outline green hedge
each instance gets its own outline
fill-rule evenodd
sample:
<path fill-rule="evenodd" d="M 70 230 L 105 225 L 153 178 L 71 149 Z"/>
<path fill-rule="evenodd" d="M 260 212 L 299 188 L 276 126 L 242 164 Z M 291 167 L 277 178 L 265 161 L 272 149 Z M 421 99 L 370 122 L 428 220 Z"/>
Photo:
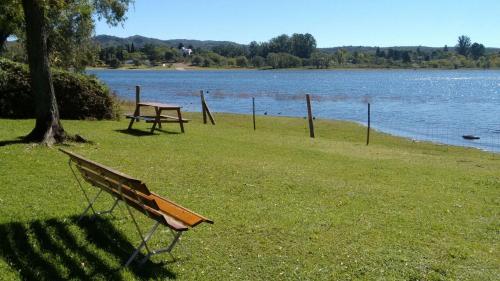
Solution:
<path fill-rule="evenodd" d="M 96 78 L 81 74 L 77 74 L 59 70 L 53 70 L 53 83 L 61 118 L 66 119 L 113 119 L 117 118 L 119 109 L 117 100 L 115 96 L 111 94 L 109 89 Z M 35 113 L 35 106 L 30 84 L 29 71 L 27 66 L 4 59 L 0 59 L 0 117 L 7 118 L 33 118 Z"/>

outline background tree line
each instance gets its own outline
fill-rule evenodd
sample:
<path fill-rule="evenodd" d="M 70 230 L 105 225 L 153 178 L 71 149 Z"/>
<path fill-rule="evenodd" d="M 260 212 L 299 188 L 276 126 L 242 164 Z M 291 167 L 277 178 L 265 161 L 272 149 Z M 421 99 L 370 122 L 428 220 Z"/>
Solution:
<path fill-rule="evenodd" d="M 86 65 L 117 68 L 122 66 L 137 67 L 170 66 L 175 63 L 183 63 L 194 66 L 220 68 L 269 68 L 273 69 L 288 68 L 314 68 L 318 69 L 337 68 L 443 68 L 447 69 L 468 68 L 500 68 L 500 52 L 496 49 L 487 50 L 484 45 L 476 42 L 472 43 L 470 38 L 464 35 L 458 37 L 456 46 L 439 48 L 421 47 L 392 47 L 386 48 L 374 47 L 359 47 L 317 48 L 315 38 L 310 34 L 296 34 L 290 36 L 285 34 L 273 38 L 266 42 L 258 42 L 254 41 L 247 45 L 243 45 L 230 42 L 204 41 L 186 40 L 186 45 L 180 40 L 172 40 L 164 41 L 136 36 L 132 38 L 143 44 L 134 44 L 134 42 L 113 41 L 109 36 L 105 36 L 106 41 L 100 39 L 101 35 L 94 39 L 94 43 L 85 42 L 85 48 L 80 52 L 64 52 L 65 48 L 69 43 L 62 44 L 54 49 L 62 49 L 51 56 L 55 65 L 60 67 L 67 68 L 72 66 L 76 69 L 83 69 Z M 4 51 L 3 56 L 23 63 L 26 59 L 23 49 L 11 42 Z M 182 46 L 190 49 L 194 52 L 188 56 L 181 51 Z M 90 28 L 82 28 L 83 32 Z M 85 27 L 85 21 L 80 24 Z M 83 44 L 77 41 L 73 44 Z M 69 51 L 75 49 L 66 47 Z M 78 37 L 73 35 L 68 38 Z M 71 62 L 62 63 L 67 60 Z"/>
<path fill-rule="evenodd" d="M 352 48 L 321 49 L 317 47 L 315 38 L 310 34 L 295 34 L 289 36 L 285 34 L 273 38 L 266 42 L 252 42 L 248 45 L 243 45 L 227 42 L 209 47 L 199 47 L 187 46 L 194 51 L 191 56 L 184 56 L 179 47 L 160 45 L 148 43 L 140 48 L 134 48 L 133 43 L 118 46 L 102 48 L 100 50 L 98 63 L 103 63 L 112 67 L 116 67 L 126 63 L 138 66 L 142 65 L 153 66 L 165 63 L 185 63 L 201 67 L 210 67 L 271 68 L 275 69 L 284 68 L 423 68 L 445 68 L 449 69 L 466 68 L 485 68 L 500 67 L 500 51 L 487 53 L 484 45 L 479 43 L 472 43 L 469 37 L 463 35 L 458 38 L 456 47 L 430 48 L 423 47 L 409 48 L 373 48 L 365 50 Z"/>

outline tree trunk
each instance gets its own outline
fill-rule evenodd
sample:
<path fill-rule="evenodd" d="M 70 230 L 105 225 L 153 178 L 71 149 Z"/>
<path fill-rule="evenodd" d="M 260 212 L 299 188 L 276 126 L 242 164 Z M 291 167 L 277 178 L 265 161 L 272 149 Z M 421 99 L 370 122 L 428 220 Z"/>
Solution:
<path fill-rule="evenodd" d="M 7 34 L 3 34 L 0 30 L 0 55 L 4 50 L 5 44 L 7 40 L 7 38 L 10 36 Z"/>
<path fill-rule="evenodd" d="M 26 141 L 39 142 L 50 145 L 56 143 L 63 142 L 66 137 L 65 132 L 59 120 L 59 113 L 53 86 L 49 63 L 47 46 L 46 13 L 45 1 L 41 0 L 23 0 L 22 5 L 24 10 L 26 25 L 27 49 L 28 59 L 31 78 L 31 87 L 34 97 L 36 112 L 36 121 L 35 128 L 26 137 Z"/>

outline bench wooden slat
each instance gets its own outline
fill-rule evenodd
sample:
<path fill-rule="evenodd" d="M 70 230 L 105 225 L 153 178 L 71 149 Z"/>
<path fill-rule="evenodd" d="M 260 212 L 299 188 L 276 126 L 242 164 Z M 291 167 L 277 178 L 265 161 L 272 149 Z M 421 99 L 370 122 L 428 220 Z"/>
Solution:
<path fill-rule="evenodd" d="M 193 227 L 197 225 L 202 222 L 214 223 L 212 221 L 188 209 L 177 204 L 154 193 L 150 196 L 154 199 L 161 210 L 171 216 L 177 219 L 188 226 Z"/>
<path fill-rule="evenodd" d="M 156 116 L 150 115 L 144 115 L 136 116 L 132 114 L 125 114 L 126 118 L 129 119 L 143 120 L 147 122 L 148 123 L 152 123 L 156 122 Z M 166 115 L 160 115 L 160 123 L 179 123 L 179 118 L 174 116 Z M 189 119 L 182 118 L 182 123 L 187 123 L 191 120 Z"/>
<path fill-rule="evenodd" d="M 166 119 L 160 119 L 159 123 L 178 123 L 180 122 L 176 120 Z M 158 122 L 157 120 L 145 120 L 146 123 L 153 123 Z M 188 123 L 184 121 L 183 121 L 183 123 Z"/>
<path fill-rule="evenodd" d="M 97 183 L 99 184 L 99 187 L 104 187 L 115 193 L 120 194 L 120 186 L 123 193 L 128 196 L 133 198 L 138 196 L 147 205 L 152 208 L 157 209 L 159 208 L 157 204 L 154 199 L 149 198 L 149 196 L 144 194 L 140 192 L 134 191 L 134 187 L 129 185 L 127 182 L 118 182 L 115 180 L 102 175 L 97 174 L 96 172 L 84 167 L 77 165 L 77 167 L 87 181 L 92 184 Z"/>
<path fill-rule="evenodd" d="M 122 187 L 123 198 L 117 184 L 110 179 L 106 180 L 91 172 L 81 167 L 78 168 L 82 173 L 85 180 L 91 184 L 102 189 L 111 195 L 121 200 L 125 200 L 127 204 L 140 212 L 146 212 L 148 216 L 177 231 L 184 231 L 188 229 L 185 224 L 173 218 L 167 216 L 161 212 L 155 200 L 151 196 L 147 196 L 138 192 L 134 192 L 131 188 L 123 184 Z"/>
<path fill-rule="evenodd" d="M 127 119 L 132 119 L 148 121 L 152 121 L 156 120 L 156 117 L 152 116 L 151 117 L 149 116 L 139 116 L 129 115 L 125 115 Z"/>
<path fill-rule="evenodd" d="M 63 149 L 59 149 L 63 152 L 70 156 L 73 161 L 79 165 L 86 167 L 90 170 L 98 170 L 101 175 L 104 175 L 117 181 L 124 180 L 135 189 L 147 195 L 152 194 L 142 181 L 103 165 L 87 159 L 80 156 L 72 152 Z"/>
<path fill-rule="evenodd" d="M 174 116 L 168 115 L 162 115 L 164 114 L 160 115 L 163 118 L 172 119 L 177 121 L 178 123 L 179 119 L 179 118 Z M 190 119 L 182 118 L 182 122 L 187 123 L 191 120 Z"/>

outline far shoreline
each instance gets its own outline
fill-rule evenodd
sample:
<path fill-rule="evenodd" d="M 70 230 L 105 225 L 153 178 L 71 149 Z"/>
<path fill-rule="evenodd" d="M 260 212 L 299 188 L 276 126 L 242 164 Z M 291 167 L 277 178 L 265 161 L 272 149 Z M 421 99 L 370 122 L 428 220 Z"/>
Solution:
<path fill-rule="evenodd" d="M 230 68 L 199 67 L 191 66 L 184 68 L 162 67 L 121 67 L 117 68 L 105 67 L 86 67 L 85 71 L 161 71 L 175 71 L 179 72 L 188 71 L 333 71 L 337 70 L 346 71 L 384 71 L 403 70 L 426 71 L 487 71 L 491 70 L 499 72 L 500 68 L 449 68 L 416 68 L 394 67 L 383 67 L 379 68 L 371 67 L 352 67 L 318 68 L 300 67 L 302 68 L 279 68 L 275 69 L 271 68 L 242 68 L 238 67 Z"/>

